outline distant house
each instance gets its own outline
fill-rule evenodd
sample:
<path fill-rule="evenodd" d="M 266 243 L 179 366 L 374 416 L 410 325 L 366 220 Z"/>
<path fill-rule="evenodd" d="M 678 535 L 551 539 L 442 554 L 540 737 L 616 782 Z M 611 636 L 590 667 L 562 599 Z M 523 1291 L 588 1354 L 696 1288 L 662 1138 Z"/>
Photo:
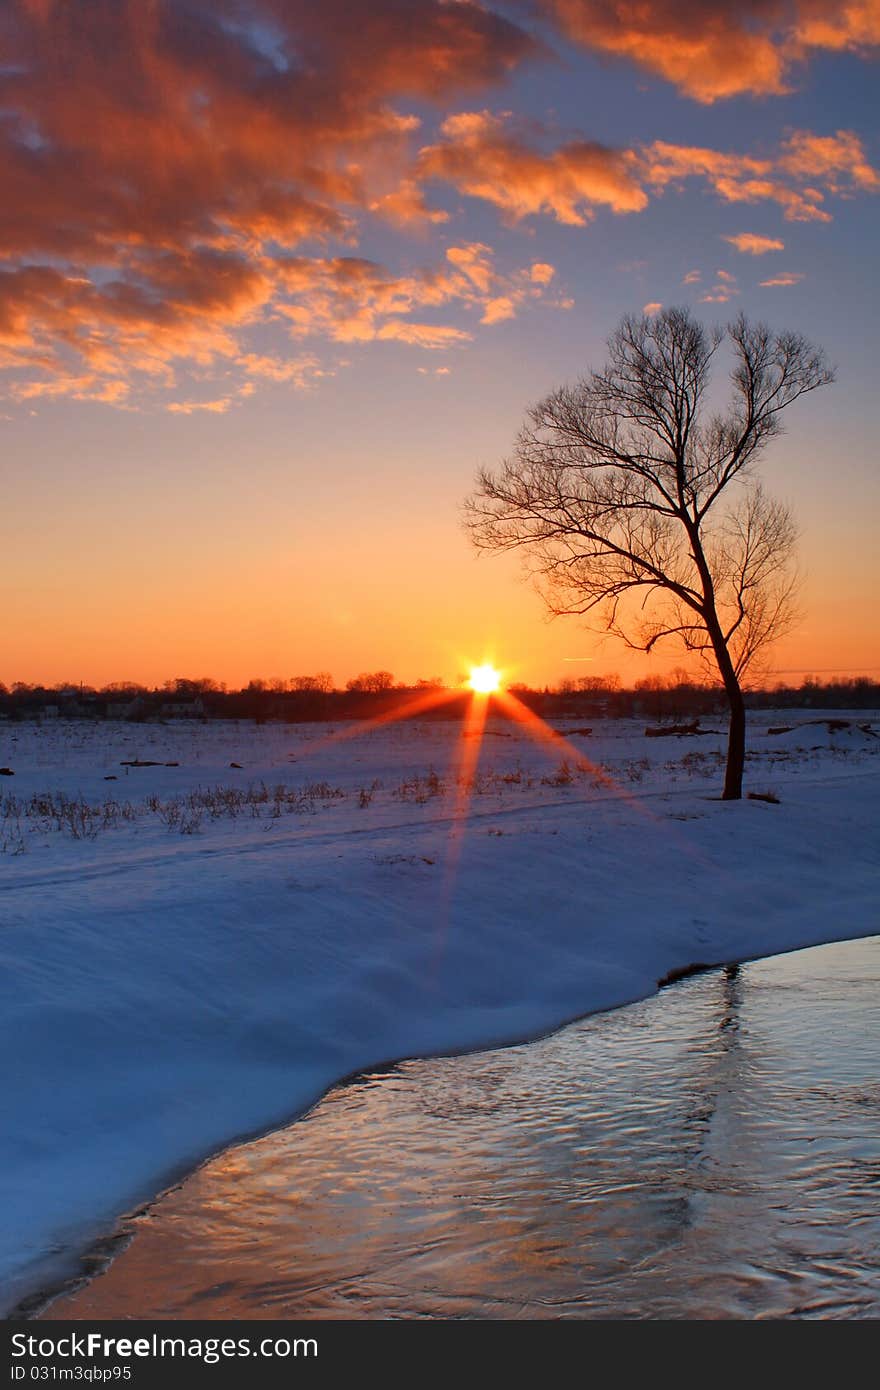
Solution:
<path fill-rule="evenodd" d="M 62 716 L 68 719 L 95 719 L 101 716 L 103 707 L 94 694 L 72 693 L 68 691 L 61 691 L 61 704 L 57 708 L 59 717 Z M 51 706 L 43 706 L 41 712 L 44 717 L 53 717 L 47 714 L 47 709 L 57 707 Z"/>
<path fill-rule="evenodd" d="M 160 707 L 159 713 L 161 718 L 189 719 L 205 717 L 206 708 L 201 695 L 191 699 L 184 699 L 165 702 Z"/>
<path fill-rule="evenodd" d="M 141 694 L 128 699 L 115 699 L 108 701 L 105 707 L 105 718 L 109 720 L 134 720 L 144 717 L 146 710 L 146 702 Z"/>

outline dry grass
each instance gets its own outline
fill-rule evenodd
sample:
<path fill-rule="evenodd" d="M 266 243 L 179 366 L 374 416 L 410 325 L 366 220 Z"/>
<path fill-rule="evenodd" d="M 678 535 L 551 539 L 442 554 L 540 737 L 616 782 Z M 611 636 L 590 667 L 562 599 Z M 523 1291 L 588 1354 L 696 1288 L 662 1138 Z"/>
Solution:
<path fill-rule="evenodd" d="M 0 853 L 22 853 L 26 847 L 25 833 L 59 833 L 75 840 L 94 840 L 99 833 L 129 824 L 158 823 L 185 836 L 197 833 L 206 821 L 249 819 L 278 819 L 283 816 L 311 813 L 344 797 L 342 790 L 322 781 L 296 788 L 259 782 L 246 788 L 226 787 L 201 788 L 168 797 L 152 795 L 139 802 L 109 798 L 90 800 L 82 796 L 72 797 L 62 792 L 40 792 L 27 797 L 8 795 L 0 799 Z"/>

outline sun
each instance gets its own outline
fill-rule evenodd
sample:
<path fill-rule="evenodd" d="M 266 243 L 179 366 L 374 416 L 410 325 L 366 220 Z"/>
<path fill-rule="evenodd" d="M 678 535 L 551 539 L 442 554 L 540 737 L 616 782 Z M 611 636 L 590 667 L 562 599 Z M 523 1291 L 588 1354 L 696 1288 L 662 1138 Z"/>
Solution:
<path fill-rule="evenodd" d="M 499 691 L 501 684 L 501 673 L 490 664 L 484 664 L 471 668 L 467 684 L 474 693 L 487 695 Z"/>

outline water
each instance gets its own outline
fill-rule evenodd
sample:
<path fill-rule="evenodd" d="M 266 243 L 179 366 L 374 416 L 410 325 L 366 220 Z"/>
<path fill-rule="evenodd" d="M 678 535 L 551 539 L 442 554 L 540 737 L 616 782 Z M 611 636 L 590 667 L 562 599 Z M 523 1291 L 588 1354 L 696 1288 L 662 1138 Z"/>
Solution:
<path fill-rule="evenodd" d="M 134 1240 L 103 1276 L 51 1308 L 48 1316 L 74 1318 L 478 1317 L 482 1318 L 879 1316 L 880 1307 L 880 936 L 865 941 L 822 947 L 691 978 L 635 1006 L 585 1019 L 539 1042 L 465 1057 L 409 1062 L 334 1090 L 309 1116 L 281 1131 L 224 1152 L 131 1224 Z"/>

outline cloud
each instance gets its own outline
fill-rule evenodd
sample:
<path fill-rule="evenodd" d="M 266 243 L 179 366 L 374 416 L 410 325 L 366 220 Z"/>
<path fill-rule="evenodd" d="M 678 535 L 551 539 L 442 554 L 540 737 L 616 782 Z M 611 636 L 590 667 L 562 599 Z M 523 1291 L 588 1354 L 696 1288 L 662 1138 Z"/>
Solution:
<path fill-rule="evenodd" d="M 64 396 L 81 401 L 89 401 L 107 404 L 121 404 L 129 394 L 129 384 L 121 380 L 102 380 L 95 376 L 87 374 L 79 377 L 59 376 L 43 380 L 19 381 L 13 383 L 10 393 L 13 398 L 20 401 L 60 397 Z"/>
<path fill-rule="evenodd" d="M 374 335 L 380 341 L 394 340 L 431 350 L 445 349 L 471 340 L 473 335 L 464 330 L 449 326 L 419 323 L 406 320 L 390 320 L 381 326 Z"/>
<path fill-rule="evenodd" d="M 778 164 L 781 169 L 797 178 L 823 180 L 831 192 L 844 195 L 856 191 L 877 191 L 880 187 L 880 175 L 868 162 L 860 139 L 854 132 L 841 130 L 830 136 L 818 136 L 808 131 L 796 131 L 784 142 Z"/>
<path fill-rule="evenodd" d="M 780 251 L 784 249 L 784 242 L 777 238 L 743 232 L 733 235 L 726 235 L 722 238 L 735 247 L 738 251 L 755 256 L 763 255 L 773 251 Z"/>
<path fill-rule="evenodd" d="M 690 270 L 684 275 L 682 283 L 686 285 L 699 283 L 701 279 L 701 272 L 698 270 Z"/>
<path fill-rule="evenodd" d="M 230 253 L 205 250 L 182 255 L 163 250 L 152 256 L 149 275 L 141 274 L 136 257 L 130 278 L 74 275 L 46 265 L 22 264 L 0 270 L 0 343 L 14 354 L 16 366 L 41 368 L 60 380 L 76 381 L 84 368 L 103 377 L 130 380 L 134 372 L 156 381 L 171 381 L 171 362 L 178 357 L 202 366 L 237 354 L 236 331 L 252 321 L 270 295 L 270 282 L 259 268 Z"/>
<path fill-rule="evenodd" d="M 224 400 L 247 382 L 272 381 L 304 387 L 331 367 L 290 367 L 307 337 L 338 343 L 398 342 L 428 348 L 466 343 L 479 323 L 490 327 L 535 301 L 567 307 L 545 260 L 502 270 L 484 243 L 463 237 L 431 266 L 386 268 L 356 255 L 360 236 L 373 218 L 425 234 L 452 224 L 450 211 L 430 202 L 435 186 L 489 203 L 509 223 L 544 215 L 578 229 L 600 214 L 631 215 L 693 178 L 727 203 L 776 203 L 787 220 L 829 221 L 831 199 L 878 191 L 880 180 L 855 133 L 794 131 L 775 152 L 758 156 L 666 143 L 619 149 L 582 137 L 553 145 L 549 134 L 481 106 L 522 65 L 548 55 L 535 19 L 603 53 L 629 58 L 704 100 L 739 91 L 781 91 L 795 63 L 816 50 L 861 52 L 878 39 L 876 7 L 863 0 L 846 3 L 710 0 L 534 0 L 528 5 L 497 0 L 310 0 L 8 0 L 0 9 L 4 91 L 0 136 L 0 364 L 19 400 L 62 397 L 129 405 L 143 394 L 174 392 L 174 405 L 198 400 L 184 377 L 218 375 Z M 300 344 L 292 353 L 264 351 L 278 325 Z"/>
<path fill-rule="evenodd" d="M 651 301 L 643 306 L 642 313 L 649 317 L 654 315 L 660 311 L 663 307 L 662 302 L 656 301 Z"/>
<path fill-rule="evenodd" d="M 803 0 L 797 9 L 796 40 L 805 50 L 812 48 L 834 51 L 868 52 L 880 43 L 880 13 L 875 0 L 848 0 L 843 5 L 837 0 Z"/>
<path fill-rule="evenodd" d="M 531 266 L 530 273 L 530 278 L 534 284 L 545 286 L 549 285 L 555 274 L 555 269 L 552 265 L 541 262 L 536 262 Z"/>
<path fill-rule="evenodd" d="M 618 213 L 639 212 L 647 206 L 647 195 L 631 172 L 629 154 L 586 140 L 573 141 L 548 152 L 532 147 L 509 129 L 507 117 L 484 111 L 459 113 L 446 119 L 441 126 L 442 141 L 421 149 L 416 168 L 420 180 L 439 179 L 453 185 L 460 192 L 492 203 L 513 221 L 544 213 L 567 225 L 583 226 L 593 218 L 595 206 L 606 206 Z"/>
<path fill-rule="evenodd" d="M 815 50 L 869 53 L 880 41 L 880 13 L 875 0 L 855 0 L 843 5 L 837 0 L 797 0 L 785 5 L 764 0 L 646 0 L 636 5 L 627 0 L 540 0 L 541 6 L 571 39 L 594 51 L 628 60 L 675 85 L 679 90 L 704 104 L 746 93 L 765 96 L 782 94 L 790 89 L 798 66 Z"/>
<path fill-rule="evenodd" d="M 663 0 L 633 6 L 624 0 L 544 0 L 545 7 L 556 17 L 570 37 L 592 49 L 628 59 L 673 83 L 690 96 L 707 103 L 743 92 L 773 94 L 785 91 L 785 62 L 771 36 L 743 23 L 749 12 L 767 7 L 752 3 L 733 7 Z"/>
<path fill-rule="evenodd" d="M 126 0 L 90 5 L 11 0 L 3 7 L 4 109 L 0 129 L 0 342 L 17 366 L 51 375 L 57 392 L 91 374 L 170 385 L 180 365 L 237 362 L 248 330 L 272 314 L 286 291 L 282 263 L 305 243 L 354 245 L 364 216 L 377 216 L 404 225 L 439 223 L 447 214 L 427 207 L 422 190 L 409 175 L 410 143 L 420 120 L 398 103 L 447 102 L 506 78 L 518 64 L 541 53 L 540 43 L 516 23 L 474 0 L 247 0 Z"/>
<path fill-rule="evenodd" d="M 854 132 L 838 131 L 834 136 L 818 136 L 809 131 L 794 131 L 774 152 L 757 155 L 658 141 L 627 149 L 613 149 L 587 140 L 573 141 L 548 151 L 526 141 L 517 131 L 509 113 L 494 114 L 484 110 L 456 113 L 441 124 L 441 141 L 421 149 L 416 166 L 419 179 L 448 181 L 461 192 L 495 205 L 510 222 L 544 214 L 568 226 L 583 227 L 592 220 L 601 206 L 616 214 L 636 213 L 648 206 L 649 198 L 682 187 L 687 180 L 700 179 L 724 202 L 754 204 L 765 202 L 778 204 L 786 220 L 828 222 L 833 218 L 826 205 L 828 195 L 843 196 L 880 190 L 880 175 L 869 163 L 860 139 Z M 756 254 L 785 246 L 779 239 L 743 233 L 725 238 L 741 251 Z"/>
<path fill-rule="evenodd" d="M 316 380 L 331 375 L 335 375 L 335 370 L 328 370 L 314 354 L 306 354 L 293 359 L 281 358 L 266 354 L 246 353 L 237 358 L 236 362 L 249 376 L 276 383 L 288 383 L 299 389 L 306 389 L 314 384 Z M 248 382 L 242 391 L 249 387 L 253 391 L 253 382 Z"/>
<path fill-rule="evenodd" d="M 868 162 L 861 140 L 854 132 L 840 131 L 833 137 L 818 137 L 807 131 L 797 131 L 786 140 L 775 154 L 757 156 L 656 141 L 638 151 L 638 162 L 643 179 L 658 192 L 692 178 L 702 178 L 723 201 L 734 203 L 776 202 L 782 209 L 785 220 L 831 222 L 831 213 L 824 207 L 826 192 L 844 196 L 857 191 L 880 191 L 880 176 Z"/>
<path fill-rule="evenodd" d="M 515 317 L 516 308 L 512 299 L 508 296 L 500 296 L 489 301 L 482 316 L 481 322 L 485 324 L 495 324 Z"/>
<path fill-rule="evenodd" d="M 200 412 L 223 414 L 228 411 L 232 403 L 231 398 L 213 399 L 215 400 L 197 401 L 188 400 L 182 401 L 174 401 L 167 404 L 166 409 L 172 413 L 187 415 Z"/>
<path fill-rule="evenodd" d="M 286 299 L 276 305 L 276 315 L 287 322 L 291 334 L 299 339 L 316 333 L 338 342 L 399 341 L 430 350 L 470 342 L 473 333 L 456 326 L 410 320 L 427 309 L 435 312 L 452 305 L 479 314 L 481 323 L 489 325 L 511 317 L 525 302 L 542 298 L 555 273 L 552 266 L 543 265 L 536 282 L 532 266 L 503 274 L 496 266 L 492 248 L 476 242 L 446 248 L 446 265 L 395 276 L 379 264 L 359 257 L 287 259 L 280 272 L 287 292 Z"/>
<path fill-rule="evenodd" d="M 490 248 L 479 242 L 465 246 L 449 248 L 446 253 L 447 260 L 459 269 L 480 293 L 485 294 L 490 290 L 493 278 L 492 255 Z"/>
<path fill-rule="evenodd" d="M 424 192 L 412 179 L 404 178 L 395 188 L 374 200 L 370 205 L 370 210 L 399 226 L 417 226 L 427 224 L 439 224 L 449 221 L 449 214 L 443 210 L 429 208 L 425 200 Z"/>
<path fill-rule="evenodd" d="M 795 285 L 802 281 L 805 277 L 804 273 L 788 272 L 782 272 L 773 277 L 760 282 L 761 287 L 786 287 Z"/>
<path fill-rule="evenodd" d="M 716 279 L 710 290 L 700 297 L 700 302 L 707 303 L 727 303 L 735 295 L 739 293 L 738 287 L 735 276 L 723 269 L 716 271 Z"/>

